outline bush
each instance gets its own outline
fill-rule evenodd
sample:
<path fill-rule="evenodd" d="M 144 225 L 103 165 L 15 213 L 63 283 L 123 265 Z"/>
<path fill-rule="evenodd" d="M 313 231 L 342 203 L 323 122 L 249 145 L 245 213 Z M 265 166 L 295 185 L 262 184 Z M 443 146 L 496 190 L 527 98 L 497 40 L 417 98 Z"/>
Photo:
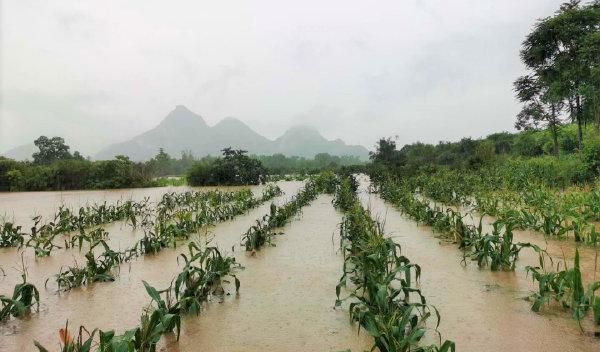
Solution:
<path fill-rule="evenodd" d="M 584 146 L 582 154 L 582 159 L 586 166 L 589 172 L 596 176 L 600 174 L 600 139 L 596 139 L 588 140 Z"/>
<path fill-rule="evenodd" d="M 14 160 L 3 157 L 0 157 L 0 191 L 9 191 L 11 188 L 11 179 L 18 177 L 20 173 L 19 169 L 21 164 Z"/>
<path fill-rule="evenodd" d="M 589 171 L 587 165 L 576 155 L 564 156 L 559 158 L 547 156 L 527 159 L 521 158 L 509 159 L 502 168 L 502 172 L 508 181 L 518 188 L 524 186 L 530 182 L 538 182 L 551 187 L 559 187 L 563 188 L 575 184 L 580 184 L 592 179 L 593 175 Z"/>
<path fill-rule="evenodd" d="M 544 133 L 540 132 L 525 132 L 518 134 L 514 141 L 513 150 L 515 154 L 523 156 L 528 156 L 530 157 L 543 155 L 544 151 L 544 145 L 548 142 L 549 138 L 545 138 Z"/>
<path fill-rule="evenodd" d="M 246 155 L 246 151 L 227 148 L 223 150 L 223 157 L 210 161 L 202 161 L 194 164 L 188 173 L 187 178 L 190 185 L 195 186 L 228 185 L 255 185 L 265 182 L 266 171 L 262 164 L 259 160 L 251 158 Z"/>
<path fill-rule="evenodd" d="M 94 162 L 82 159 L 68 159 L 58 160 L 48 164 L 35 164 L 27 162 L 19 162 L 9 159 L 0 159 L 0 190 L 7 191 L 35 191 L 58 190 L 91 189 L 136 187 L 142 187 L 152 185 L 149 174 L 143 164 L 133 163 L 128 158 L 120 156 L 113 160 Z"/>

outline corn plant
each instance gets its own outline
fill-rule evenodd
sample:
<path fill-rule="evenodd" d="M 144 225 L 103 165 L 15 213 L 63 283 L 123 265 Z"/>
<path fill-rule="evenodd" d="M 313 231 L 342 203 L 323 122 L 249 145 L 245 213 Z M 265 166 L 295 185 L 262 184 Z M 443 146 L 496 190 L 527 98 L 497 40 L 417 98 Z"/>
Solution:
<path fill-rule="evenodd" d="M 236 269 L 240 267 L 233 257 L 224 257 L 216 247 L 201 248 L 197 243 L 192 242 L 188 246 L 188 255 L 184 254 L 180 255 L 185 264 L 183 269 L 176 279 L 174 289 L 176 298 L 179 306 L 183 312 L 189 312 L 193 314 L 199 314 L 202 304 L 209 299 L 211 295 L 222 295 L 224 291 L 222 285 L 223 278 L 229 276 L 234 279 L 237 293 L 241 284 L 234 273 Z"/>
<path fill-rule="evenodd" d="M 102 228 L 98 228 L 91 231 L 87 232 L 82 227 L 77 235 L 72 236 L 69 241 L 65 246 L 67 247 L 73 247 L 77 246 L 81 250 L 84 242 L 87 242 L 89 246 L 93 247 L 97 243 L 102 240 L 107 240 L 109 233 Z"/>
<path fill-rule="evenodd" d="M 67 291 L 73 288 L 83 286 L 95 282 L 105 282 L 114 281 L 115 277 L 113 271 L 124 260 L 121 254 L 112 250 L 104 241 L 100 241 L 94 246 L 85 254 L 86 263 L 84 267 L 80 267 L 77 265 L 70 267 L 65 271 L 61 270 L 55 277 L 59 290 Z M 100 245 L 104 248 L 104 252 L 97 257 L 94 254 L 93 250 L 96 245 Z"/>
<path fill-rule="evenodd" d="M 113 330 L 104 331 L 95 329 L 89 334 L 84 327 L 80 327 L 77 339 L 73 338 L 69 333 L 67 327 L 59 332 L 61 347 L 61 351 L 76 352 L 88 352 L 94 349 L 103 352 L 155 352 L 158 343 L 162 335 L 175 332 L 179 340 L 181 320 L 178 308 L 170 302 L 168 297 L 164 299 L 160 295 L 168 295 L 169 289 L 160 292 L 143 280 L 146 291 L 152 300 L 151 305 L 141 314 L 140 325 L 117 336 Z M 36 341 L 35 345 L 40 352 L 48 352 L 46 348 Z M 94 336 L 97 331 L 99 335 L 99 343 L 94 345 Z M 82 336 L 85 331 L 87 337 Z"/>
<path fill-rule="evenodd" d="M 345 192 L 345 195 L 336 195 L 336 199 L 355 200 L 350 207 L 346 201 L 337 203 L 340 208 L 345 207 L 346 212 L 340 228 L 341 246 L 344 256 L 343 274 L 336 288 L 336 308 L 346 300 L 350 301 L 349 312 L 351 320 L 358 322 L 374 339 L 374 347 L 383 352 L 412 351 L 455 351 L 454 342 L 446 341 L 438 346 L 434 345 L 423 347 L 418 345 L 427 331 L 426 321 L 433 315 L 437 316 L 436 329 L 439 324 L 440 316 L 436 308 L 427 304 L 425 297 L 415 285 L 421 276 L 421 268 L 402 255 L 400 246 L 384 236 L 382 226 L 374 221 L 369 214 L 360 204 L 348 186 L 336 188 L 338 192 Z M 350 294 L 346 298 L 341 298 L 342 288 L 350 289 Z M 348 287 L 348 281 L 353 285 Z"/>
<path fill-rule="evenodd" d="M 64 328 L 59 329 L 59 344 L 61 352 L 90 352 L 94 346 L 94 337 L 97 331 L 98 330 L 94 330 L 90 333 L 84 326 L 80 326 L 77 337 L 73 337 L 69 331 L 68 325 L 68 321 L 67 321 Z M 33 342 L 39 352 L 50 352 L 37 341 Z"/>
<path fill-rule="evenodd" d="M 39 290 L 32 284 L 27 282 L 27 278 L 25 268 L 23 268 L 23 272 L 21 276 L 23 282 L 16 285 L 13 291 L 12 296 L 8 297 L 9 296 L 0 295 L 0 301 L 1 305 L 0 314 L 0 321 L 4 320 L 11 316 L 19 318 L 23 317 L 34 306 L 39 312 Z"/>
<path fill-rule="evenodd" d="M 587 292 L 585 291 L 580 268 L 580 260 L 579 251 L 576 250 L 573 268 L 569 269 L 567 268 L 553 272 L 546 272 L 542 261 L 539 267 L 526 266 L 526 271 L 538 285 L 538 291 L 533 294 L 533 304 L 531 309 L 536 312 L 540 311 L 543 305 L 548 304 L 552 301 L 554 301 L 564 308 L 571 310 L 574 319 L 580 321 L 587 315 L 590 309 L 592 310 L 593 318 L 596 324 L 600 326 L 600 299 L 595 296 L 596 291 L 600 290 L 600 281 L 594 282 L 588 285 Z"/>
<path fill-rule="evenodd" d="M 246 251 L 251 251 L 253 252 L 259 250 L 265 245 L 274 246 L 272 239 L 274 236 L 282 234 L 281 232 L 275 232 L 269 225 L 269 218 L 275 213 L 277 208 L 274 204 L 271 204 L 270 213 L 263 216 L 263 218 L 256 220 L 256 224 L 250 227 L 242 237 L 242 246 L 245 247 Z"/>
<path fill-rule="evenodd" d="M 21 247 L 24 243 L 24 236 L 25 234 L 21 232 L 21 226 L 17 226 L 10 222 L 5 222 L 2 224 L 0 224 L 0 248 L 5 247 Z"/>

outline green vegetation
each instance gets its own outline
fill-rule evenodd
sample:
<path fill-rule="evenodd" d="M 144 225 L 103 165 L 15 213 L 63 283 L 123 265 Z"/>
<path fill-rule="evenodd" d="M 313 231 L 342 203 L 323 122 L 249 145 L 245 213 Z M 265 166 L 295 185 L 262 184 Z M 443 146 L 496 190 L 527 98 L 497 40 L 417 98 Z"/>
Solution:
<path fill-rule="evenodd" d="M 428 304 L 425 297 L 417 285 L 421 275 L 421 267 L 401 254 L 401 246 L 388 237 L 384 236 L 382 225 L 374 221 L 358 200 L 353 189 L 354 180 L 343 179 L 337 189 L 334 202 L 345 214 L 340 230 L 341 245 L 344 256 L 344 272 L 336 288 L 337 299 L 336 306 L 340 306 L 343 301 L 350 301 L 349 312 L 351 319 L 358 322 L 374 339 L 374 349 L 385 352 L 424 351 L 455 351 L 455 344 L 447 340 L 439 346 L 435 345 L 423 347 L 418 345 L 427 332 L 426 320 L 435 315 L 439 327 L 440 315 L 436 308 Z M 341 299 L 342 288 L 350 289 L 349 297 Z"/>
<path fill-rule="evenodd" d="M 223 257 L 219 250 L 215 247 L 200 248 L 197 243 L 191 242 L 188 247 L 188 255 L 182 254 L 180 256 L 183 260 L 185 264 L 184 268 L 180 274 L 176 277 L 174 289 L 176 298 L 181 311 L 193 314 L 199 314 L 203 303 L 213 294 L 222 295 L 224 291 L 222 284 L 223 277 L 230 276 L 235 280 L 236 292 L 239 291 L 240 283 L 236 276 L 233 274 L 234 270 L 240 267 L 233 257 Z"/>
<path fill-rule="evenodd" d="M 4 223 L 0 223 L 0 248 L 5 247 L 19 247 L 23 245 L 24 239 L 23 235 L 25 234 L 21 232 L 21 226 L 17 226 L 10 222 L 6 222 Z"/>
<path fill-rule="evenodd" d="M 518 117 L 516 127 L 534 128 L 545 124 L 552 136 L 554 154 L 559 155 L 558 131 L 561 124 L 563 110 L 567 110 L 569 116 L 577 126 L 577 148 L 583 151 L 584 141 L 583 129 L 586 122 L 595 120 L 600 124 L 600 72 L 598 66 L 600 59 L 600 52 L 597 48 L 600 43 L 599 29 L 600 25 L 600 4 L 594 1 L 584 5 L 577 1 L 571 1 L 562 5 L 555 15 L 538 21 L 523 43 L 521 53 L 521 59 L 528 69 L 529 74 L 519 78 L 515 83 L 515 89 L 518 97 L 525 105 Z"/>
<path fill-rule="evenodd" d="M 58 284 L 58 290 L 68 290 L 95 282 L 103 282 L 114 281 L 115 277 L 112 272 L 117 266 L 125 260 L 123 254 L 111 250 L 104 240 L 100 240 L 89 247 L 89 251 L 85 254 L 86 263 L 84 267 L 75 266 L 69 267 L 66 271 L 62 271 L 56 275 L 56 280 Z M 93 251 L 100 244 L 105 250 L 100 256 L 96 257 Z"/>
<path fill-rule="evenodd" d="M 155 157 L 143 163 L 132 162 L 127 156 L 116 156 L 114 160 L 92 161 L 84 159 L 79 152 L 69 153 L 70 148 L 61 137 L 49 137 L 41 136 L 34 142 L 40 150 L 32 155 L 34 162 L 20 162 L 0 156 L 0 191 L 31 191 L 122 188 L 180 186 L 188 183 L 193 186 L 216 185 L 247 185 L 265 182 L 267 175 L 305 174 L 314 174 L 326 170 L 337 170 L 349 167 L 359 167 L 363 164 L 357 157 L 333 156 L 326 153 L 317 154 L 312 160 L 301 157 L 287 157 L 281 154 L 275 154 L 271 156 L 247 156 L 245 151 L 223 148 L 223 157 L 217 158 L 210 156 L 197 159 L 188 151 L 183 152 L 180 159 L 173 158 L 161 148 Z"/>
<path fill-rule="evenodd" d="M 282 206 L 278 206 L 272 203 L 270 207 L 270 213 L 265 215 L 262 219 L 257 220 L 255 225 L 251 226 L 242 237 L 242 245 L 246 251 L 258 251 L 265 245 L 274 245 L 272 242 L 272 237 L 281 233 L 274 230 L 285 226 L 294 216 L 300 212 L 302 208 L 314 200 L 319 195 L 319 188 L 317 185 L 319 182 L 318 178 L 309 180 L 305 185 L 303 189 L 298 192 L 292 199 Z"/>
<path fill-rule="evenodd" d="M 540 261 L 540 267 L 533 267 L 529 266 L 525 269 L 531 274 L 534 281 L 538 283 L 538 291 L 533 296 L 534 302 L 532 306 L 532 311 L 539 312 L 542 306 L 548 303 L 552 300 L 557 302 L 564 308 L 571 310 L 575 320 L 580 321 L 588 314 L 591 309 L 594 321 L 598 325 L 600 325 L 600 297 L 595 297 L 596 291 L 600 290 L 600 281 L 589 284 L 587 292 L 585 291 L 581 273 L 579 251 L 576 250 L 574 265 L 571 269 L 559 270 L 555 272 L 547 272 L 544 267 L 544 262 Z"/>
<path fill-rule="evenodd" d="M 265 182 L 266 171 L 260 162 L 247 156 L 245 150 L 232 150 L 230 147 L 223 149 L 223 157 L 215 159 L 209 162 L 200 162 L 193 165 L 187 175 L 187 179 L 190 185 L 195 186 L 230 185 L 255 185 Z"/>
<path fill-rule="evenodd" d="M 352 156 L 336 156 L 325 153 L 320 153 L 315 155 L 313 159 L 309 159 L 301 157 L 288 157 L 282 154 L 275 154 L 268 156 L 255 156 L 264 166 L 268 171 L 269 175 L 288 175 L 292 174 L 309 175 L 315 175 L 324 171 L 331 170 L 335 171 L 345 167 L 365 165 L 358 157 Z"/>
<path fill-rule="evenodd" d="M 0 321 L 7 319 L 10 315 L 19 318 L 23 317 L 33 306 L 39 311 L 39 290 L 32 284 L 27 282 L 27 278 L 24 265 L 23 266 L 23 272 L 21 276 L 23 282 L 16 285 L 13 291 L 12 296 L 8 297 L 9 296 L 0 295 L 0 301 L 1 305 L 0 314 Z"/>
<path fill-rule="evenodd" d="M 175 284 L 163 290 L 158 290 L 143 280 L 144 287 L 151 299 L 151 304 L 142 314 L 140 318 L 140 325 L 117 336 L 113 330 L 104 331 L 95 329 L 84 338 L 83 331 L 88 332 L 84 327 L 80 327 L 78 336 L 74 338 L 68 333 L 68 321 L 65 328 L 60 330 L 61 350 L 66 351 L 90 351 L 95 350 L 104 352 L 131 351 L 155 351 L 161 336 L 175 333 L 178 340 L 181 328 L 181 315 L 186 312 L 198 315 L 203 304 L 208 301 L 211 295 L 220 295 L 224 294 L 222 283 L 227 275 L 235 279 L 236 291 L 241 285 L 233 273 L 239 266 L 233 257 L 224 257 L 217 248 L 213 247 L 202 248 L 199 244 L 193 242 L 188 245 L 188 255 L 180 254 L 185 263 L 183 270 L 172 280 Z M 40 352 L 49 351 L 38 342 L 33 342 Z M 94 342 L 94 336 L 99 333 L 99 341 L 97 346 Z M 175 297 L 174 302 L 170 297 Z"/>
<path fill-rule="evenodd" d="M 151 180 L 151 174 L 144 164 L 131 162 L 126 156 L 119 156 L 113 160 L 103 161 L 91 161 L 80 159 L 70 159 L 58 160 L 48 164 L 37 164 L 29 162 L 17 162 L 0 156 L 0 191 L 39 191 L 56 190 L 89 189 L 126 188 L 154 186 Z"/>

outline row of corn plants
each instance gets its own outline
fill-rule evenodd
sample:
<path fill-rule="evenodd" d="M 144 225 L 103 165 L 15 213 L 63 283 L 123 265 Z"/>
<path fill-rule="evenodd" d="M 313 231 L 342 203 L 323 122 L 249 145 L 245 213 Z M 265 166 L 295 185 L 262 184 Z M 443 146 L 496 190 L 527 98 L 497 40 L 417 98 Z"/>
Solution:
<path fill-rule="evenodd" d="M 524 248 L 532 248 L 541 256 L 548 255 L 539 246 L 529 243 L 515 243 L 513 233 L 515 226 L 513 222 L 502 219 L 492 223 L 492 232 L 484 232 L 482 224 L 483 216 L 482 214 L 477 225 L 468 224 L 465 219 L 470 213 L 464 214 L 456 210 L 449 208 L 444 209 L 415 194 L 415 190 L 408 185 L 399 181 L 388 181 L 380 183 L 379 190 L 382 198 L 399 207 L 403 214 L 407 215 L 416 221 L 432 227 L 442 238 L 456 243 L 463 252 L 463 262 L 466 263 L 468 259 L 476 261 L 480 267 L 489 266 L 491 270 L 514 270 L 519 253 Z"/>
<path fill-rule="evenodd" d="M 180 273 L 174 277 L 170 286 L 162 290 L 158 290 L 144 281 L 144 287 L 151 301 L 148 307 L 141 313 L 139 325 L 121 334 L 116 334 L 114 330 L 105 330 L 95 329 L 91 332 L 82 326 L 73 335 L 69 330 L 68 323 L 59 332 L 59 347 L 62 352 L 88 352 L 92 351 L 107 352 L 155 352 L 162 336 L 168 334 L 174 335 L 179 339 L 183 314 L 199 314 L 203 306 L 214 296 L 224 296 L 223 284 L 229 277 L 235 280 L 236 293 L 239 289 L 240 283 L 234 273 L 240 266 L 232 256 L 223 256 L 216 247 L 202 248 L 199 244 L 192 242 L 188 244 L 188 252 L 180 255 L 184 265 Z M 40 352 L 47 352 L 47 348 L 34 340 L 35 345 Z"/>
<path fill-rule="evenodd" d="M 241 239 L 241 245 L 246 251 L 255 252 L 259 250 L 266 245 L 274 246 L 273 237 L 282 233 L 275 230 L 286 225 L 290 220 L 301 212 L 302 208 L 309 204 L 321 193 L 334 193 L 337 181 L 336 175 L 331 172 L 324 172 L 320 174 L 313 176 L 306 181 L 304 187 L 290 200 L 280 207 L 272 203 L 269 214 L 265 214 L 262 218 L 256 220 L 256 223 L 248 229 Z"/>
<path fill-rule="evenodd" d="M 600 236 L 594 223 L 600 221 L 600 189 L 584 189 L 575 187 L 565 190 L 558 190 L 533 182 L 522 184 L 517 188 L 507 185 L 497 186 L 502 183 L 484 176 L 476 177 L 469 172 L 463 173 L 447 171 L 429 175 L 423 174 L 409 179 L 409 183 L 423 195 L 435 201 L 450 205 L 462 205 L 467 206 L 480 213 L 496 217 L 512 223 L 519 229 L 528 229 L 540 232 L 547 236 L 563 239 L 571 236 L 575 241 L 595 246 L 600 244 Z"/>
<path fill-rule="evenodd" d="M 112 205 L 102 204 L 95 204 L 80 208 L 77 214 L 62 204 L 52 220 L 43 224 L 41 216 L 33 217 L 34 225 L 28 234 L 20 227 L 11 222 L 0 223 L 0 247 L 29 247 L 34 248 L 36 257 L 48 257 L 53 249 L 63 248 L 55 241 L 58 235 L 71 233 L 77 231 L 79 238 L 86 238 L 88 229 L 100 225 L 116 221 L 125 220 L 133 226 L 137 226 L 137 216 L 145 217 L 150 212 L 148 197 L 141 202 L 135 202 L 130 200 Z M 69 248 L 69 241 L 65 240 L 65 248 Z"/>
<path fill-rule="evenodd" d="M 157 223 L 165 223 L 173 217 L 191 216 L 191 213 L 208 206 L 220 208 L 221 214 L 214 217 L 220 219 L 233 216 L 238 212 L 226 208 L 222 203 L 236 203 L 237 209 L 246 209 L 257 205 L 277 195 L 282 191 L 276 186 L 269 184 L 261 197 L 257 198 L 252 197 L 252 192 L 248 189 L 235 192 L 212 191 L 208 192 L 196 192 L 168 193 L 163 196 L 156 206 L 156 222 L 152 217 L 152 211 L 149 207 L 147 198 L 142 204 L 129 201 L 115 205 L 88 206 L 80 209 L 80 216 L 74 216 L 67 208 L 61 208 L 56 217 L 57 221 L 53 221 L 41 225 L 41 216 L 34 217 L 34 225 L 30 234 L 24 233 L 20 227 L 8 222 L 0 224 L 0 247 L 33 247 L 36 258 L 49 256 L 54 249 L 69 248 L 75 246 L 81 247 L 84 242 L 92 244 L 98 241 L 98 235 L 106 234 L 103 229 L 88 230 L 92 226 L 125 219 L 134 226 L 140 225 L 145 229 L 153 226 Z M 65 234 L 79 230 L 68 238 L 62 238 L 64 245 L 56 238 L 61 234 Z"/>
<path fill-rule="evenodd" d="M 282 233 L 275 230 L 283 227 L 295 216 L 300 212 L 302 208 L 314 200 L 318 196 L 319 191 L 314 180 L 309 180 L 305 185 L 291 200 L 280 206 L 271 203 L 269 214 L 264 215 L 261 219 L 256 220 L 256 223 L 248 229 L 241 239 L 241 245 L 247 251 L 254 252 L 260 250 L 263 246 L 268 245 L 274 246 L 271 238 Z"/>
<path fill-rule="evenodd" d="M 564 267 L 561 271 L 560 264 L 567 260 L 557 261 L 556 269 L 553 267 L 554 259 L 540 247 L 529 243 L 513 243 L 513 229 L 518 228 L 537 228 L 535 216 L 522 209 L 518 210 L 510 209 L 510 205 L 502 211 L 498 211 L 498 203 L 506 205 L 518 203 L 510 198 L 501 201 L 482 198 L 486 201 L 475 200 L 477 204 L 487 204 L 485 208 L 477 208 L 481 214 L 490 213 L 498 219 L 492 223 L 492 233 L 484 233 L 482 229 L 482 215 L 478 226 L 468 225 L 463 222 L 464 215 L 457 211 L 450 209 L 444 210 L 414 195 L 414 189 L 399 185 L 399 182 L 388 182 L 381 185 L 380 190 L 383 198 L 400 207 L 403 213 L 408 215 L 417 221 L 431 226 L 434 230 L 449 236 L 452 240 L 457 242 L 465 254 L 464 258 L 470 258 L 476 260 L 480 266 L 489 264 L 492 270 L 514 270 L 519 251 L 527 247 L 536 251 L 539 256 L 539 266 L 527 266 L 526 271 L 537 285 L 537 291 L 532 294 L 532 310 L 539 313 L 544 306 L 550 306 L 553 302 L 572 313 L 573 318 L 579 322 L 591 313 L 596 326 L 600 324 L 600 298 L 596 296 L 600 288 L 600 281 L 589 283 L 585 290 L 579 263 L 579 250 L 576 251 L 573 268 Z M 548 205 L 548 198 L 541 192 L 531 191 L 529 197 L 528 204 L 538 203 L 537 209 L 542 209 L 544 204 Z M 563 226 L 566 220 L 560 220 L 560 215 L 547 215 L 543 217 L 547 228 L 551 227 L 550 217 L 556 218 L 555 223 Z M 559 231 L 554 235 L 562 235 Z"/>
<path fill-rule="evenodd" d="M 369 212 L 363 208 L 356 196 L 356 183 L 345 179 L 339 183 L 334 199 L 334 205 L 345 213 L 340 229 L 341 247 L 344 257 L 343 274 L 336 288 L 336 307 L 349 300 L 349 312 L 351 320 L 358 322 L 374 339 L 373 350 L 385 352 L 432 351 L 455 351 L 455 343 L 447 340 L 438 344 L 422 346 L 422 341 L 428 330 L 427 323 L 432 317 L 436 319 L 436 333 L 440 320 L 440 315 L 437 309 L 428 303 L 425 296 L 417 286 L 421 275 L 421 267 L 401 254 L 401 247 L 390 238 L 386 238 L 381 224 L 373 220 Z M 342 298 L 342 288 L 351 291 L 348 295 Z"/>
<path fill-rule="evenodd" d="M 164 203 L 173 204 L 170 200 L 176 198 L 189 200 L 180 202 L 179 206 L 186 205 L 186 209 L 179 208 L 175 211 L 158 211 L 156 222 L 152 227 L 134 247 L 118 252 L 111 249 L 102 237 L 91 244 L 89 250 L 85 255 L 85 266 L 75 265 L 59 272 L 55 277 L 59 290 L 63 291 L 82 286 L 95 282 L 104 282 L 113 281 L 117 274 L 116 270 L 123 263 L 143 255 L 156 253 L 169 246 L 175 247 L 178 241 L 189 239 L 190 235 L 198 231 L 201 227 L 211 225 L 221 221 L 228 220 L 252 208 L 281 194 L 279 187 L 275 185 L 268 185 L 260 197 L 255 198 L 249 190 L 234 192 L 224 192 L 218 191 L 206 192 L 199 196 L 193 196 L 194 200 L 190 200 L 187 193 L 178 196 L 171 194 L 162 199 L 169 199 Z M 103 248 L 102 252 L 97 256 L 93 253 L 96 247 Z M 167 214 L 174 219 L 169 220 Z M 198 201 L 199 197 L 203 201 Z"/>

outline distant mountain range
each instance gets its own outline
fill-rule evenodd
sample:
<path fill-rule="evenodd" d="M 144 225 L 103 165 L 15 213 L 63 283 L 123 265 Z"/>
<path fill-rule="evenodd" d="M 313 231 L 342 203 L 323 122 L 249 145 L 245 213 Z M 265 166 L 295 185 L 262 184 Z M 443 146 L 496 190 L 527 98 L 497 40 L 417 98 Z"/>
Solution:
<path fill-rule="evenodd" d="M 180 104 L 168 114 L 158 126 L 127 141 L 111 145 L 103 149 L 92 158 L 96 160 L 112 159 L 117 155 L 127 155 L 133 160 L 140 161 L 147 160 L 155 156 L 160 148 L 164 148 L 166 152 L 178 158 L 182 151 L 191 151 L 194 156 L 199 157 L 210 155 L 220 155 L 223 148 L 228 147 L 247 150 L 249 154 L 268 155 L 279 153 L 289 156 L 297 156 L 310 158 L 319 153 L 327 153 L 340 156 L 344 155 L 355 156 L 363 160 L 368 159 L 368 150 L 362 146 L 356 145 L 348 145 L 340 139 L 328 140 L 321 135 L 315 128 L 306 126 L 298 126 L 290 128 L 281 136 L 274 140 L 270 140 L 256 132 L 240 120 L 230 117 L 225 118 L 215 125 L 210 127 L 200 116 Z M 31 154 L 38 149 L 32 144 L 15 148 L 2 154 L 17 160 L 31 159 Z"/>
<path fill-rule="evenodd" d="M 201 116 L 194 113 L 182 105 L 178 105 L 158 126 L 127 141 L 111 145 L 100 151 L 93 159 L 110 159 L 120 154 L 129 156 L 133 160 L 148 160 L 157 154 L 159 148 L 164 148 L 166 152 L 174 156 L 178 157 L 182 151 L 190 151 L 197 157 L 209 155 L 220 155 L 223 148 L 228 147 L 247 150 L 249 154 L 268 155 L 279 153 L 290 156 L 312 157 L 316 154 L 324 152 L 334 155 L 347 155 L 356 156 L 363 160 L 368 159 L 368 150 L 362 146 L 354 145 L 349 145 L 338 139 L 332 141 L 325 139 L 314 127 L 300 126 L 290 128 L 280 137 L 274 140 L 270 140 L 256 132 L 240 120 L 230 117 L 225 118 L 213 126 L 208 126 Z"/>

